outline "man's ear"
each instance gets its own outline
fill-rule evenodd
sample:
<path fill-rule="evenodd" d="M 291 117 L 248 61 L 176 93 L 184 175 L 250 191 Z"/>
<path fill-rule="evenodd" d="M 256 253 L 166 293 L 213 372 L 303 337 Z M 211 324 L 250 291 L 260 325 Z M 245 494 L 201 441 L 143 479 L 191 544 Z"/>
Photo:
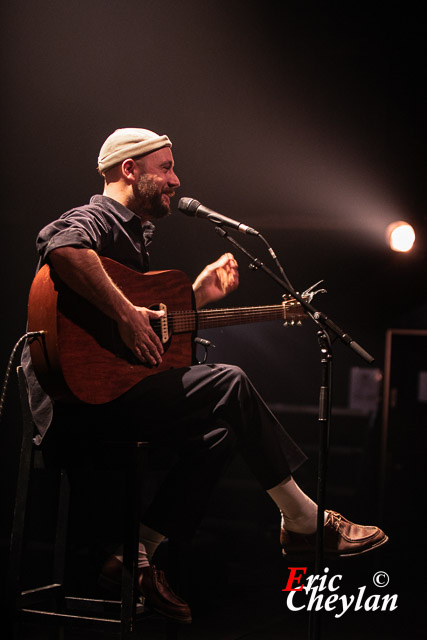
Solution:
<path fill-rule="evenodd" d="M 135 182 L 137 178 L 136 174 L 137 166 L 133 159 L 129 158 L 122 162 L 121 167 L 122 175 L 130 182 Z"/>

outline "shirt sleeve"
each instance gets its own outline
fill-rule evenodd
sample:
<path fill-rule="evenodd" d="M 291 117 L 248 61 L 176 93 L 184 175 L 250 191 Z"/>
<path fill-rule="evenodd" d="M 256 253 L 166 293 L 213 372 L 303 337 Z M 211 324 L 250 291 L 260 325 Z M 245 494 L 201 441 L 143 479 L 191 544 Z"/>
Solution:
<path fill-rule="evenodd" d="M 73 210 L 64 214 L 58 219 L 49 224 L 40 231 L 36 241 L 36 247 L 42 262 L 46 261 L 48 255 L 52 250 L 63 247 L 68 246 L 80 248 L 92 249 L 100 254 L 108 242 L 111 230 L 103 217 L 92 212 L 77 210 Z"/>

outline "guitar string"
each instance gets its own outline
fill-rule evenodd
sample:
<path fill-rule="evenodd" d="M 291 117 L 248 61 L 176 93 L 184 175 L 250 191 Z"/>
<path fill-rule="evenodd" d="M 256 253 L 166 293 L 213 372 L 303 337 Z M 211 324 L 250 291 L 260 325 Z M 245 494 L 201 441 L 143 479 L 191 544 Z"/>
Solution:
<path fill-rule="evenodd" d="M 298 312 L 298 304 L 293 305 L 288 303 L 284 311 L 283 304 L 258 307 L 246 307 L 235 309 L 231 308 L 219 309 L 175 311 L 168 312 L 174 332 L 175 331 L 195 330 L 196 324 L 201 327 L 209 322 L 209 327 L 220 326 L 234 320 L 246 322 L 252 320 L 255 322 L 261 318 L 266 320 L 271 319 L 279 319 L 283 313 L 284 319 L 296 319 L 303 314 Z M 154 321 L 153 326 L 157 326 L 161 327 L 161 319 Z"/>
<path fill-rule="evenodd" d="M 171 312 L 172 320 L 175 325 L 180 325 L 190 323 L 195 324 L 197 318 L 199 325 L 208 323 L 225 322 L 235 320 L 246 320 L 252 318 L 266 317 L 273 316 L 277 313 L 282 313 L 282 306 L 263 309 L 262 312 L 258 310 L 249 308 L 242 310 L 238 312 L 233 310 L 211 310 L 189 313 L 175 312 Z"/>
<path fill-rule="evenodd" d="M 240 308 L 236 310 L 232 308 L 205 310 L 200 310 L 196 311 L 192 310 L 186 311 L 169 311 L 168 315 L 177 319 L 181 318 L 185 319 L 190 318 L 192 319 L 198 316 L 209 319 L 211 318 L 236 316 L 237 317 L 252 315 L 267 315 L 270 313 L 280 312 L 281 314 L 284 310 L 283 305 L 272 305 L 269 307 L 261 307 L 263 308 L 252 307 Z M 286 311 L 298 309 L 299 305 L 295 305 L 295 309 L 290 308 L 286 308 Z"/>

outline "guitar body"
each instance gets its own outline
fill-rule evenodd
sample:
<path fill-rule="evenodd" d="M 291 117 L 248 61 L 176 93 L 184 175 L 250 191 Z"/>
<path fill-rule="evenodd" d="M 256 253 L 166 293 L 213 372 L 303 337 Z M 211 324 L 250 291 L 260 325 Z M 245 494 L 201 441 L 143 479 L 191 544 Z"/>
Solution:
<path fill-rule="evenodd" d="M 67 402 L 82 402 L 92 404 L 100 404 L 112 401 L 149 375 L 170 369 L 189 366 L 194 362 L 194 330 L 181 331 L 165 342 L 163 361 L 158 367 L 150 367 L 137 360 L 121 340 L 115 322 L 59 281 L 48 265 L 44 265 L 35 277 L 30 291 L 28 313 L 28 331 L 44 330 L 45 334 L 31 343 L 30 348 L 34 370 L 43 389 L 54 399 Z M 107 258 L 101 258 L 104 267 L 112 279 L 128 298 L 137 306 L 158 308 L 160 304 L 166 305 L 168 311 L 195 308 L 191 283 L 184 273 L 176 270 L 139 273 Z"/>

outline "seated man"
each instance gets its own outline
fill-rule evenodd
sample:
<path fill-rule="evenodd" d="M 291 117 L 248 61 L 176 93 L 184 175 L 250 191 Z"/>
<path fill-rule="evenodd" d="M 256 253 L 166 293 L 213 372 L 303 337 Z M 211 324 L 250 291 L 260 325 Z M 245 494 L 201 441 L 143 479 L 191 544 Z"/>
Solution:
<path fill-rule="evenodd" d="M 139 586 L 142 595 L 148 597 L 153 608 L 164 615 L 182 622 L 191 622 L 191 610 L 168 586 L 162 573 L 151 565 L 151 558 L 163 538 L 185 530 L 192 532 L 203 514 L 203 506 L 231 451 L 237 448 L 262 486 L 276 504 L 281 514 L 281 542 L 284 553 L 314 551 L 318 507 L 293 480 L 292 473 L 307 459 L 264 403 L 242 370 L 228 364 L 190 364 L 186 367 L 160 371 L 145 378 L 116 399 L 102 405 L 84 404 L 91 435 L 113 438 L 128 437 L 174 448 L 179 458 L 144 515 L 141 527 Z M 147 245 L 153 232 L 153 221 L 170 214 L 170 201 L 180 184 L 175 172 L 170 139 L 146 129 L 117 129 L 103 144 L 98 158 L 98 168 L 105 181 L 103 195 L 93 195 L 89 204 L 72 209 L 41 230 L 36 242 L 41 264 L 48 263 L 60 280 L 115 322 L 122 340 L 140 362 L 153 368 L 160 367 L 164 356 L 163 345 L 150 323 L 163 316 L 164 311 L 135 306 L 124 294 L 104 269 L 100 256 L 110 258 L 142 274 L 149 269 Z M 341 556 L 362 554 L 387 542 L 387 537 L 378 527 L 355 525 L 334 511 L 324 513 L 325 553 Z M 70 410 L 59 402 L 52 402 L 38 384 L 27 346 L 23 354 L 23 364 L 28 383 L 31 409 L 39 432 L 36 443 L 43 444 L 56 429 L 64 428 L 63 416 Z M 197 308 L 220 299 L 238 286 L 238 267 L 233 255 L 226 253 L 203 270 L 192 285 Z M 103 566 L 102 575 L 104 582 L 120 581 L 122 552 L 118 548 Z M 75 423 L 67 437 L 73 438 Z"/>

